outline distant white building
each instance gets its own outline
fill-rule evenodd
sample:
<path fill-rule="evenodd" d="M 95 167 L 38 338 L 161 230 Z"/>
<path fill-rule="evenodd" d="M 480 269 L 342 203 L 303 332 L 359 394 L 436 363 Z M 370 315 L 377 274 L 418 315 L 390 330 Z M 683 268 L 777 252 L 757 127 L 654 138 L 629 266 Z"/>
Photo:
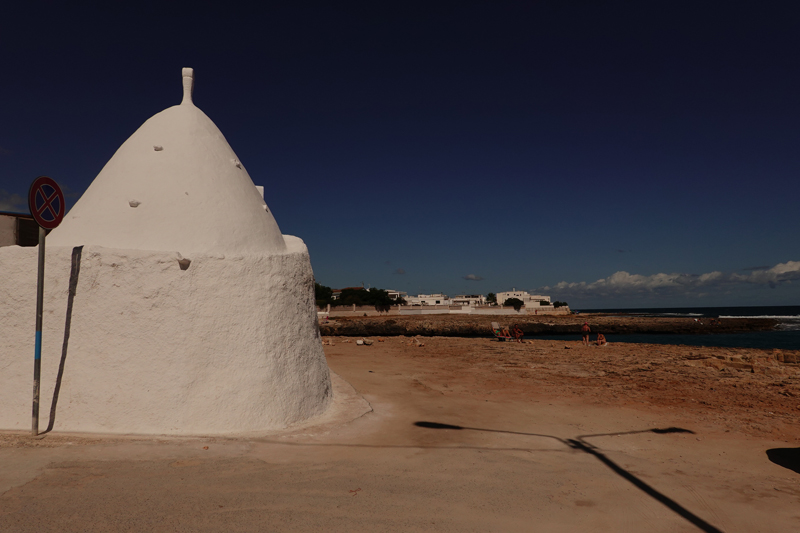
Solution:
<path fill-rule="evenodd" d="M 480 305 L 484 305 L 486 301 L 486 297 L 482 295 L 458 295 L 453 297 L 451 301 L 451 305 L 455 305 L 468 306 L 472 307 Z"/>
<path fill-rule="evenodd" d="M 424 305 L 450 305 L 450 301 L 447 295 L 439 293 L 426 295 L 422 294 L 415 296 L 409 296 L 406 300 L 409 305 L 423 306 Z"/>
<path fill-rule="evenodd" d="M 408 294 L 405 292 L 389 289 L 385 289 L 385 290 L 390 298 L 394 300 L 405 299 L 407 300 Z"/>
<path fill-rule="evenodd" d="M 549 296 L 537 295 L 532 295 L 525 291 L 517 291 L 514 289 L 511 291 L 497 293 L 497 303 L 502 306 L 506 300 L 512 298 L 516 298 L 522 301 L 526 308 L 536 308 L 544 306 L 552 306 L 551 301 Z"/>

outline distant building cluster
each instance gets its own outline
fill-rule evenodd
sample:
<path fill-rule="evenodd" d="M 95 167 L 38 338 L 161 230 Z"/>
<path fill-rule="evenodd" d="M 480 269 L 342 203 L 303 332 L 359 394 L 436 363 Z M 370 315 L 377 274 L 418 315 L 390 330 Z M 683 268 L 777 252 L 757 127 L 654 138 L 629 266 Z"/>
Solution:
<path fill-rule="evenodd" d="M 323 305 L 318 303 L 320 315 L 326 318 L 340 316 L 371 316 L 383 314 L 414 315 L 441 314 L 498 315 L 551 315 L 572 313 L 567 305 L 559 302 L 554 305 L 549 296 L 533 294 L 515 288 L 510 291 L 506 291 L 495 294 L 462 294 L 451 297 L 443 293 L 409 295 L 405 292 L 392 289 L 382 289 L 396 305 L 380 306 L 371 307 L 367 305 L 348 302 L 346 306 L 334 304 Z M 344 291 L 352 290 L 361 291 L 367 290 L 363 286 L 332 290 L 331 300 L 339 300 L 344 297 Z"/>
<path fill-rule="evenodd" d="M 515 290 L 497 293 L 495 301 L 489 302 L 487 296 L 480 294 L 472 294 L 458 295 L 451 297 L 443 293 L 425 294 L 410 296 L 405 292 L 391 289 L 385 290 L 393 300 L 404 300 L 407 306 L 448 306 L 477 307 L 489 305 L 497 305 L 501 306 L 508 300 L 514 298 L 521 300 L 525 308 L 538 308 L 547 307 L 552 308 L 551 298 L 548 296 L 531 294 L 526 291 L 519 291 Z M 343 289 L 333 290 L 333 298 L 336 299 Z"/>

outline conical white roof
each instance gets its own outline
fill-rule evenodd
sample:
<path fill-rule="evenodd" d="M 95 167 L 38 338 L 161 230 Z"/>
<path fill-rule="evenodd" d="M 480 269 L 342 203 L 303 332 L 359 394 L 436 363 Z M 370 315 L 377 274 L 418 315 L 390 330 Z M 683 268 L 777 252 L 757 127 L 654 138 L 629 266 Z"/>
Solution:
<path fill-rule="evenodd" d="M 192 103 L 193 69 L 183 69 L 184 98 L 181 104 L 167 109 L 149 119 L 120 147 L 58 227 L 48 237 L 48 244 L 59 246 L 98 245 L 113 248 L 190 252 L 245 253 L 281 252 L 287 247 L 276 222 L 244 167 L 216 125 Z"/>

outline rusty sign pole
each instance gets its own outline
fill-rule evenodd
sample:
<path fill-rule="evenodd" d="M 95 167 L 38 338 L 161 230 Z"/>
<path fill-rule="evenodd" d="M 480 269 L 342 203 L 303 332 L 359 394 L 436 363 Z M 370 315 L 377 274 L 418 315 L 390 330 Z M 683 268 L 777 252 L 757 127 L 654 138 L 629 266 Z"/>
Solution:
<path fill-rule="evenodd" d="M 65 205 L 63 193 L 55 181 L 45 176 L 40 176 L 34 180 L 29 189 L 28 203 L 31 214 L 39 226 L 38 265 L 36 311 L 35 350 L 32 415 L 32 422 L 31 431 L 33 436 L 38 436 L 41 369 L 42 329 L 45 258 L 45 242 L 47 230 L 56 228 L 62 220 L 65 212 Z"/>

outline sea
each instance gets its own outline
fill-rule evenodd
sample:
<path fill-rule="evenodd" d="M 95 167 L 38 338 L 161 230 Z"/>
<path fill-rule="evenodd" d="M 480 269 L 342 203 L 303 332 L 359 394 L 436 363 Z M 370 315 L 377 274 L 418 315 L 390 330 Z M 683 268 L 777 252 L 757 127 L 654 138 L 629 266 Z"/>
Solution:
<path fill-rule="evenodd" d="M 611 315 L 645 317 L 732 318 L 771 318 L 779 320 L 779 324 L 777 330 L 736 333 L 706 334 L 685 335 L 681 334 L 609 334 L 605 336 L 610 343 L 621 342 L 719 347 L 800 350 L 800 306 L 751 306 L 749 307 L 703 307 L 669 308 L 607 309 L 574 309 L 579 313 L 602 313 Z M 549 335 L 535 337 L 539 339 L 566 340 L 576 340 L 575 335 Z"/>

